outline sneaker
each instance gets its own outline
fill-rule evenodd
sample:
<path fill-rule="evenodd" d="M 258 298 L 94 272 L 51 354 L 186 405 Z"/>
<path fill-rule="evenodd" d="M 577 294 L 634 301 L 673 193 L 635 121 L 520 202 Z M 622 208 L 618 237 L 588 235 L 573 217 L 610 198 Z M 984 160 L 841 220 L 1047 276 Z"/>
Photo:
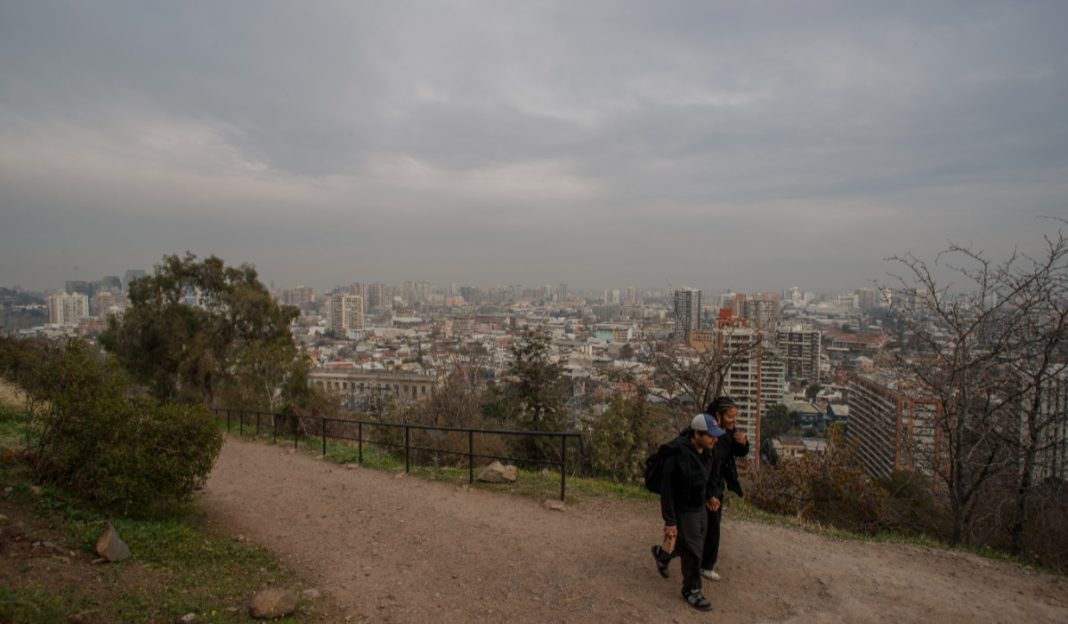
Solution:
<path fill-rule="evenodd" d="M 653 545 L 651 550 L 655 561 L 658 573 L 664 578 L 669 578 L 669 569 L 670 559 L 664 560 L 662 547 L 658 545 Z"/>
<path fill-rule="evenodd" d="M 708 599 L 703 596 L 701 590 L 697 589 L 688 591 L 683 590 L 682 594 L 687 603 L 692 607 L 700 611 L 709 611 L 712 609 L 712 605 Z"/>
<path fill-rule="evenodd" d="M 721 576 L 717 572 L 712 569 L 701 569 L 700 574 L 705 578 L 713 581 L 717 581 L 721 580 Z"/>

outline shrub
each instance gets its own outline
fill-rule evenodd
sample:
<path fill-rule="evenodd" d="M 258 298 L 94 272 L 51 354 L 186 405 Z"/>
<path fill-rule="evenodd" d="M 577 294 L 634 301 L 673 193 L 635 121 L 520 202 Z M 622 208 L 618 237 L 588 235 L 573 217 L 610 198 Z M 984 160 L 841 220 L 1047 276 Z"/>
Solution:
<path fill-rule="evenodd" d="M 776 467 L 764 467 L 754 475 L 749 494 L 750 501 L 760 508 L 773 513 L 793 515 L 805 520 L 823 523 L 859 533 L 875 533 L 883 528 L 883 512 L 888 494 L 877 487 L 863 471 L 853 463 L 853 449 L 843 443 L 839 430 L 831 429 L 827 451 L 824 455 L 808 454 L 797 460 L 787 461 Z"/>
<path fill-rule="evenodd" d="M 55 484 L 104 508 L 124 514 L 151 514 L 163 506 L 188 500 L 196 487 L 206 478 L 221 447 L 222 438 L 211 412 L 202 405 L 159 404 L 150 399 L 133 401 L 128 398 L 128 380 L 118 364 L 112 357 L 102 358 L 83 341 L 71 341 L 63 350 L 46 362 L 41 371 L 48 398 L 47 407 L 34 414 L 31 422 L 38 441 L 31 453 L 38 478 Z"/>
<path fill-rule="evenodd" d="M 926 535 L 943 539 L 948 538 L 951 520 L 944 505 L 936 499 L 932 490 L 932 478 L 912 471 L 893 471 L 889 477 L 877 480 L 876 484 L 889 495 L 883 514 L 883 524 L 885 529 L 903 534 Z"/>
<path fill-rule="evenodd" d="M 661 445 L 676 434 L 670 428 L 670 417 L 665 411 L 649 405 L 644 394 L 639 392 L 636 396 L 628 397 L 621 394 L 616 396 L 608 407 L 601 415 L 591 419 L 589 425 L 589 440 L 587 458 L 590 473 L 623 483 L 641 483 L 644 476 L 645 459 Z"/>

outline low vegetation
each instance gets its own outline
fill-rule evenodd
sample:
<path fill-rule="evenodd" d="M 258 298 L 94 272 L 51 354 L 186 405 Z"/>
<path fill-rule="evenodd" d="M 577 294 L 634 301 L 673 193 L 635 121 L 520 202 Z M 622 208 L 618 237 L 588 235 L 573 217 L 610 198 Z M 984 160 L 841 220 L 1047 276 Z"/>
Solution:
<path fill-rule="evenodd" d="M 194 506 L 171 506 L 168 517 L 126 517 L 110 514 L 61 487 L 36 485 L 34 468 L 25 462 L 26 419 L 18 406 L 0 400 L 0 540 L 0 555 L 6 563 L 0 567 L 0 623 L 47 624 L 72 621 L 90 624 L 170 622 L 187 613 L 198 613 L 209 623 L 252 622 L 246 607 L 251 594 L 271 586 L 299 587 L 300 581 L 267 551 L 238 537 L 222 536 L 206 527 Z M 96 563 L 95 542 L 108 522 L 112 523 L 133 552 L 131 559 L 111 564 Z M 299 612 L 281 622 L 336 622 L 336 609 L 326 601 L 303 604 Z"/>

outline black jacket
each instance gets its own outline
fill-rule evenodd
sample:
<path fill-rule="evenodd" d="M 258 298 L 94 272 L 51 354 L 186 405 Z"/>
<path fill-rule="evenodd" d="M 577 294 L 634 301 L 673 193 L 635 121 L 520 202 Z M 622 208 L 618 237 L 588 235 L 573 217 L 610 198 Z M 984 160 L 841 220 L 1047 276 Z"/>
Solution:
<path fill-rule="evenodd" d="M 737 467 L 735 458 L 747 456 L 751 447 L 748 438 L 744 445 L 733 441 L 733 431 L 727 431 L 718 441 L 714 449 L 729 449 L 729 452 L 724 452 L 725 458 L 722 463 L 721 474 L 726 483 L 726 488 L 740 497 L 745 497 L 739 480 Z"/>
<path fill-rule="evenodd" d="M 698 453 L 688 435 L 682 435 L 665 444 L 671 452 L 665 457 L 663 467 L 663 479 L 661 487 L 661 513 L 666 526 L 676 526 L 679 512 L 699 511 L 705 504 L 710 472 L 714 463 L 703 453 Z"/>

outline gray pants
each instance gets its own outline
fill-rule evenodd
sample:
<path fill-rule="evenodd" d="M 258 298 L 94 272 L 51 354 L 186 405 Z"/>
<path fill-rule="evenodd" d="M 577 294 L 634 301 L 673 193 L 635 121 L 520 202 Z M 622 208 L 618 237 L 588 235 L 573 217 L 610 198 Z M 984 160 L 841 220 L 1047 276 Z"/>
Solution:
<path fill-rule="evenodd" d="M 679 555 L 681 559 L 683 580 L 683 591 L 689 591 L 702 588 L 700 568 L 708 522 L 708 515 L 705 508 L 690 512 L 677 512 L 677 518 L 678 538 L 675 553 Z"/>

